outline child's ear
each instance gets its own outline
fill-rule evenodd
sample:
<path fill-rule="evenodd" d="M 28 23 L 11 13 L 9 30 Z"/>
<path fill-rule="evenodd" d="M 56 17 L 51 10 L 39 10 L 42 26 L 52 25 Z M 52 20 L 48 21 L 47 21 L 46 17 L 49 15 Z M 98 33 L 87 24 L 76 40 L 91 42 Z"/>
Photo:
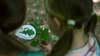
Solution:
<path fill-rule="evenodd" d="M 54 21 L 58 27 L 59 29 L 61 25 L 61 24 L 60 20 L 58 18 L 54 17 L 53 19 Z"/>

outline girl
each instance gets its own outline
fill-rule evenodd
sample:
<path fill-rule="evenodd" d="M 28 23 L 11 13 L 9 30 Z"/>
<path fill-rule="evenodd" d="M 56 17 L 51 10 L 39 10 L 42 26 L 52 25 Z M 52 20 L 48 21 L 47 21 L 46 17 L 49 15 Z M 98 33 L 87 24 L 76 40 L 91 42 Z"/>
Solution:
<path fill-rule="evenodd" d="M 20 51 L 18 50 L 23 51 L 21 50 L 26 51 L 28 51 L 29 48 L 25 45 L 20 42 L 15 38 L 10 36 L 9 33 L 13 31 L 19 27 L 20 25 L 21 27 L 21 25 L 25 19 L 26 9 L 25 1 L 23 0 L 8 0 L 10 1 L 4 0 L 0 0 L 0 56 L 16 56 L 17 51 Z"/>
<path fill-rule="evenodd" d="M 0 56 L 44 56 L 44 53 L 40 53 L 39 51 L 38 53 L 34 50 L 36 49 L 31 48 L 33 47 L 28 44 L 26 44 L 22 41 L 17 39 L 18 38 L 10 35 L 12 31 L 16 30 L 19 26 L 20 27 L 25 19 L 26 13 L 26 7 L 25 0 L 0 0 Z"/>
<path fill-rule="evenodd" d="M 48 55 L 49 56 L 100 56 L 99 45 L 94 33 L 95 27 L 97 20 L 96 14 L 93 11 L 93 4 L 92 0 L 45 0 L 45 7 L 47 14 L 48 17 L 47 20 L 51 30 L 53 33 L 60 37 L 60 38 L 56 44 L 54 45 L 52 49 Z"/>

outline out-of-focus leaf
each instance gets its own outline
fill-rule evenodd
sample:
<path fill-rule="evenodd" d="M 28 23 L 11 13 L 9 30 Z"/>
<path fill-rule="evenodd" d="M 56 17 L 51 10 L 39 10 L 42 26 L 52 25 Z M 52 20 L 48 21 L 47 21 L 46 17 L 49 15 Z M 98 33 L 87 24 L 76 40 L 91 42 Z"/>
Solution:
<path fill-rule="evenodd" d="M 32 25 L 36 30 L 36 34 L 39 35 L 41 34 L 42 30 L 43 29 L 39 27 L 42 26 L 38 23 L 36 22 L 35 21 L 33 25 L 33 23 L 29 25 Z"/>
<path fill-rule="evenodd" d="M 48 36 L 49 32 L 48 34 L 48 29 L 46 27 L 42 32 L 40 36 L 40 38 L 42 41 L 46 41 L 46 43 L 49 39 Z"/>
<path fill-rule="evenodd" d="M 51 40 L 54 41 L 58 41 L 59 39 L 60 38 L 55 35 L 51 35 Z"/>
<path fill-rule="evenodd" d="M 32 40 L 31 42 L 31 46 L 38 46 L 39 42 L 35 40 Z"/>

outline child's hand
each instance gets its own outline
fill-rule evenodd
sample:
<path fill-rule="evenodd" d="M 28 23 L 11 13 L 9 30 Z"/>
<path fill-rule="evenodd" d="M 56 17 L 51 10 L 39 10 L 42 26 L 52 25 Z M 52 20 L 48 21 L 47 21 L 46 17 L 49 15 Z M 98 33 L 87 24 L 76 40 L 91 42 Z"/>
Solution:
<path fill-rule="evenodd" d="M 50 43 L 46 44 L 41 44 L 40 46 L 42 50 L 43 51 L 47 54 L 51 51 L 52 47 Z"/>

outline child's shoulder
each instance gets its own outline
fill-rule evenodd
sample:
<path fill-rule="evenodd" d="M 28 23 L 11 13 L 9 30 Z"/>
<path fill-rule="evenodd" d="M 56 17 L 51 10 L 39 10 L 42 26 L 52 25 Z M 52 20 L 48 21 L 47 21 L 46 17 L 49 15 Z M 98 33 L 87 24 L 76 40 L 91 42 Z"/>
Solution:
<path fill-rule="evenodd" d="M 92 34 L 89 35 L 94 39 L 95 45 L 95 50 L 96 56 L 100 56 L 100 42 L 99 38 Z"/>

